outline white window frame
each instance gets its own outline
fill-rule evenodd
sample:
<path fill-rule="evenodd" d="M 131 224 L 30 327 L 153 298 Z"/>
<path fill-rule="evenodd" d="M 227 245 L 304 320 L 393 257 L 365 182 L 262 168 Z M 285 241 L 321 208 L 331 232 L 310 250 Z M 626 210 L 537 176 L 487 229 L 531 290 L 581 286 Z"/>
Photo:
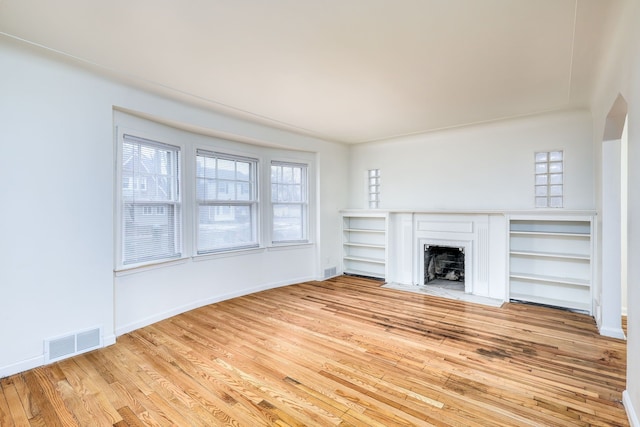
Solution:
<path fill-rule="evenodd" d="M 276 245 L 301 244 L 310 242 L 309 233 L 310 233 L 309 206 L 310 193 L 309 182 L 309 172 L 310 168 L 309 163 L 276 160 L 272 160 L 270 164 L 269 173 L 270 214 L 271 220 L 270 226 L 271 244 Z M 275 223 L 276 217 L 275 212 L 276 206 L 300 206 L 301 216 L 301 227 L 302 236 L 298 239 L 283 239 L 277 240 L 275 237 Z M 298 183 L 301 187 L 300 200 L 292 200 L 288 201 L 274 200 L 276 196 L 273 191 L 274 185 L 299 185 L 295 183 L 274 182 L 272 178 L 272 167 L 284 167 L 301 168 L 300 178 L 302 182 Z"/>
<path fill-rule="evenodd" d="M 206 157 L 211 159 L 246 163 L 250 164 L 250 176 L 248 181 L 218 177 L 207 177 L 199 175 L 196 167 L 194 185 L 195 201 L 194 205 L 195 251 L 196 255 L 204 255 L 257 248 L 260 247 L 260 220 L 259 183 L 259 158 L 237 155 L 220 151 L 198 148 L 196 150 L 195 163 L 197 164 L 199 157 Z M 200 225 L 200 210 L 204 207 L 213 208 L 236 207 L 247 207 L 250 212 L 249 216 L 251 223 L 250 228 L 251 240 L 223 246 L 211 247 L 201 247 L 200 235 L 202 231 Z M 233 187 L 237 188 L 238 184 L 249 183 L 249 199 L 208 197 L 204 198 L 198 196 L 198 182 L 201 178 L 217 182 L 216 186 L 221 183 L 227 188 Z M 206 217 L 211 218 L 210 211 Z"/>
<path fill-rule="evenodd" d="M 116 145 L 116 190 L 115 194 L 116 239 L 115 271 L 126 270 L 143 266 L 157 264 L 179 259 L 183 256 L 183 202 L 182 198 L 183 166 L 183 147 L 152 136 L 144 135 L 140 132 L 118 129 Z M 175 155 L 173 167 L 171 187 L 171 198 L 164 200 L 152 200 L 145 198 L 130 200 L 124 192 L 148 190 L 148 176 L 140 175 L 123 177 L 124 149 L 125 142 L 172 151 Z M 170 238 L 168 245 L 172 250 L 155 254 L 151 253 L 146 257 L 131 258 L 127 259 L 127 243 L 125 211 L 136 212 L 138 206 L 142 217 L 156 216 L 160 209 L 164 210 L 166 206 L 172 206 L 174 214 L 168 227 L 171 230 L 169 234 Z M 144 207 L 155 206 L 155 209 L 148 210 Z"/>

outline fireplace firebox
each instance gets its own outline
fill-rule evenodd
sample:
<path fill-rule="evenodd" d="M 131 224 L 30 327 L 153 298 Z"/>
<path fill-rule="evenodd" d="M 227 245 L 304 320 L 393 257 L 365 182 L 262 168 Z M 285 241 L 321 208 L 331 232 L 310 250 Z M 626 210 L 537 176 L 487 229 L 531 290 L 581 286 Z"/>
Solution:
<path fill-rule="evenodd" d="M 424 283 L 430 285 L 438 283 L 440 281 L 451 281 L 464 283 L 465 279 L 465 247 L 454 247 L 430 245 L 424 245 Z"/>

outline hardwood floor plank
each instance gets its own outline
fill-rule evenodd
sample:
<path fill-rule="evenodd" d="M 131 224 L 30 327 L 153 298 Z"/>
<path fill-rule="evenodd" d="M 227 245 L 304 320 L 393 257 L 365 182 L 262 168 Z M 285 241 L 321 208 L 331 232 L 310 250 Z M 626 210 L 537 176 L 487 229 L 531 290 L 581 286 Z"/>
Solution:
<path fill-rule="evenodd" d="M 621 401 L 626 379 L 626 341 L 601 337 L 591 316 L 519 303 L 490 307 L 379 287 L 380 281 L 344 276 L 320 282 L 309 282 L 265 291 L 202 307 L 121 336 L 113 346 L 0 380 L 0 425 L 197 426 L 229 425 L 240 426 L 497 426 L 629 426 Z"/>
<path fill-rule="evenodd" d="M 29 426 L 29 420 L 13 382 L 12 378 L 5 378 L 0 381 L 0 391 L 3 393 L 0 396 L 0 426 Z"/>

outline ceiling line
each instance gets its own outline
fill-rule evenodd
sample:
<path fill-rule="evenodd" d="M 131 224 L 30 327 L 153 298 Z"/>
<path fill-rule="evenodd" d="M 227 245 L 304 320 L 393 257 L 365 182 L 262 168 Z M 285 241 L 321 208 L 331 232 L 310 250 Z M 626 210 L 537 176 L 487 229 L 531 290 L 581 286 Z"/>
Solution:
<path fill-rule="evenodd" d="M 569 101 L 571 98 L 572 76 L 573 72 L 573 66 L 575 50 L 575 42 L 577 22 L 578 6 L 578 0 L 574 0 L 574 10 L 573 29 L 571 41 L 571 48 L 569 70 L 569 74 L 567 94 L 567 100 Z"/>

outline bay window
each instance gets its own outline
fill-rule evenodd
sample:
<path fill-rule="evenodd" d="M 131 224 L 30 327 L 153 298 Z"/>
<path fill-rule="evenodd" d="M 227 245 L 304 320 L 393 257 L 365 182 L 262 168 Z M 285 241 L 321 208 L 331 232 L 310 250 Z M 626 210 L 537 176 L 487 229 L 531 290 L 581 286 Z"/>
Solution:
<path fill-rule="evenodd" d="M 197 254 L 204 254 L 228 250 L 259 247 L 258 229 L 257 159 L 203 150 L 197 150 L 196 162 L 197 246 Z"/>
<path fill-rule="evenodd" d="M 272 217 L 272 243 L 280 243 L 308 242 L 308 166 L 303 164 L 273 161 L 271 165 L 271 195 Z"/>
<path fill-rule="evenodd" d="M 140 264 L 180 257 L 182 251 L 181 226 L 180 148 L 175 146 L 129 135 L 124 133 L 121 138 L 119 162 L 120 190 L 119 205 L 120 209 L 119 216 L 121 237 L 120 241 L 119 264 L 123 266 L 134 264 Z"/>

